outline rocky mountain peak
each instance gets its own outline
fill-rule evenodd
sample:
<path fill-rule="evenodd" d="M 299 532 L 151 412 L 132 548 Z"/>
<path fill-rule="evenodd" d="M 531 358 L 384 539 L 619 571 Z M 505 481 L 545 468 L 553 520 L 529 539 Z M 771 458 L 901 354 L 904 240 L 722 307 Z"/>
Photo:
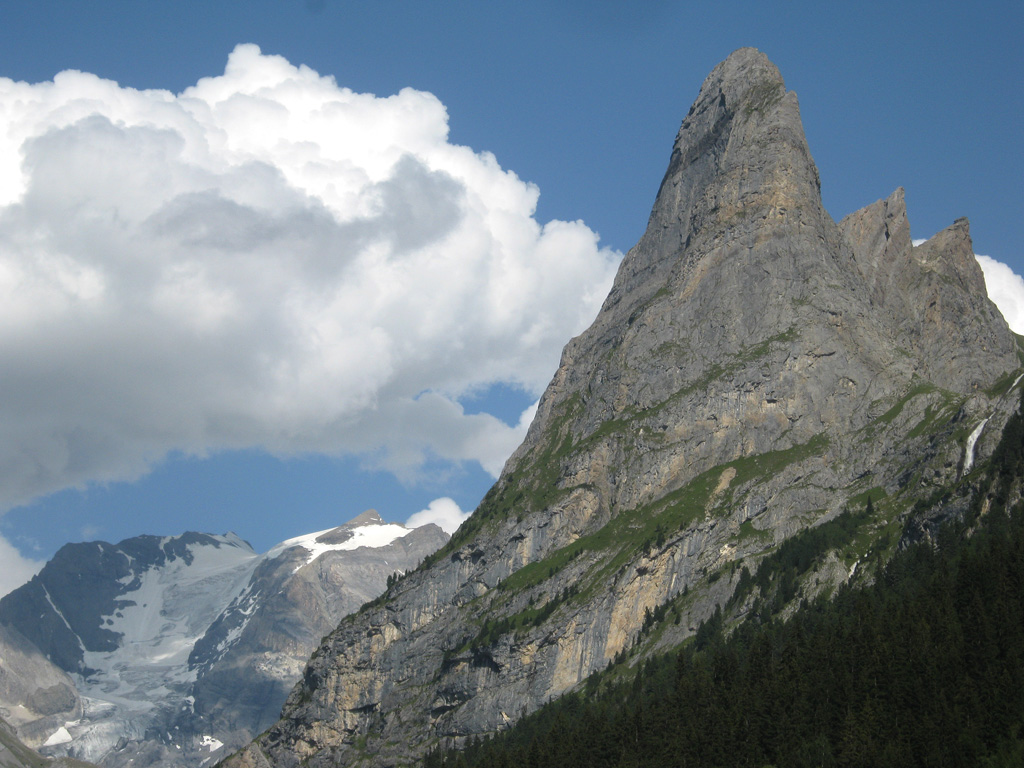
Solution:
<path fill-rule="evenodd" d="M 365 525 L 380 524 L 385 524 L 385 522 L 376 509 L 368 509 L 344 525 L 347 527 L 356 527 Z"/>
<path fill-rule="evenodd" d="M 885 325 L 897 349 L 915 354 L 916 366 L 913 372 L 943 388 L 960 391 L 982 387 L 999 375 L 998 371 L 1014 366 L 1017 344 L 1001 316 L 987 296 L 984 276 L 974 253 L 968 219 L 962 218 L 916 247 L 911 240 L 904 191 L 901 187 L 889 196 L 845 217 L 838 225 L 845 244 L 852 254 L 855 270 L 876 325 Z"/>
<path fill-rule="evenodd" d="M 1016 405 L 1006 393 L 1020 367 L 1015 340 L 979 282 L 966 224 L 959 221 L 917 248 L 912 245 L 902 189 L 837 224 L 822 208 L 818 175 L 804 137 L 797 101 L 766 56 L 743 48 L 711 71 L 680 127 L 646 232 L 623 261 L 609 297 L 591 327 L 569 342 L 525 439 L 477 510 L 429 564 L 392 584 L 384 599 L 341 623 L 312 658 L 276 726 L 228 764 L 236 767 L 412 764 L 439 739 L 456 743 L 505 728 L 514 718 L 573 688 L 611 663 L 674 647 L 730 599 L 738 571 L 755 572 L 761 559 L 788 538 L 874 498 L 878 517 L 866 524 L 865 539 L 899 523 L 914 505 L 962 477 L 993 444 L 987 437 Z M 835 564 L 812 589 L 831 588 L 851 577 L 850 563 Z M 676 613 L 648 635 L 652 621 Z"/>
<path fill-rule="evenodd" d="M 513 469 L 546 427 L 548 410 L 562 398 L 578 393 L 582 377 L 608 379 L 609 370 L 585 370 L 591 361 L 613 362 L 606 355 L 612 348 L 638 360 L 629 362 L 630 395 L 589 416 L 584 431 L 628 409 L 645 409 L 675 392 L 684 381 L 698 381 L 744 350 L 764 344 L 772 336 L 800 326 L 816 326 L 822 318 L 810 308 L 828 302 L 843 317 L 856 316 L 859 285 L 852 285 L 840 232 L 821 204 L 819 175 L 806 142 L 795 92 L 787 91 L 777 68 L 759 50 L 743 47 L 710 72 L 681 125 L 643 238 L 624 258 L 608 298 L 593 326 L 566 346 L 559 372 L 542 402 L 526 443 L 509 464 Z"/>
<path fill-rule="evenodd" d="M 814 224 L 822 215 L 819 177 L 804 136 L 796 94 L 787 90 L 778 69 L 758 50 L 744 47 L 731 55 L 708 75 L 676 136 L 668 168 L 661 185 L 643 239 L 627 256 L 609 300 L 609 306 L 625 294 L 635 294 L 638 285 L 661 283 L 660 271 L 677 266 L 673 260 L 685 251 L 687 265 L 693 266 L 709 248 L 738 236 L 737 225 L 753 219 L 771 226 L 809 219 Z"/>
<path fill-rule="evenodd" d="M 935 271 L 958 283 L 965 290 L 976 295 L 984 295 L 985 289 L 984 275 L 975 257 L 970 232 L 969 220 L 964 216 L 955 220 L 953 224 L 938 233 L 915 249 L 915 256 L 924 267 Z"/>
<path fill-rule="evenodd" d="M 704 229 L 726 221 L 741 207 L 765 208 L 776 214 L 795 211 L 798 204 L 820 205 L 818 175 L 804 137 L 796 94 L 788 91 L 777 68 L 757 49 L 741 48 L 716 67 L 705 80 L 676 137 L 669 165 L 650 218 L 656 235 L 659 228 L 675 230 L 674 222 L 684 226 L 677 231 L 681 245 Z"/>
<path fill-rule="evenodd" d="M 695 406 L 708 423 L 721 425 L 720 407 L 761 426 L 746 434 L 747 448 L 731 444 L 722 452 L 703 440 L 702 451 L 712 463 L 730 458 L 731 452 L 782 448 L 811 438 L 819 429 L 795 415 L 829 402 L 825 414 L 829 422 L 870 419 L 858 397 L 840 397 L 838 393 L 859 394 L 880 370 L 896 389 L 918 374 L 945 388 L 977 387 L 1016 365 L 1016 343 L 987 295 L 964 219 L 917 248 L 912 245 L 903 188 L 836 224 L 821 204 L 819 177 L 803 132 L 796 95 L 786 89 L 777 68 L 758 50 L 744 47 L 713 69 L 682 123 L 645 234 L 623 260 L 608 299 L 591 328 L 569 343 L 526 439 L 505 468 L 513 472 L 538 446 L 570 401 L 580 401 L 565 431 L 586 435 L 610 421 L 646 412 L 701 381 L 732 401 L 736 387 L 751 393 L 750 407 L 715 402 L 713 397 Z M 763 350 L 770 362 L 714 380 L 754 350 Z M 808 361 L 797 376 L 783 371 L 797 359 Z M 786 405 L 765 421 L 765 405 Z M 772 341 L 788 335 L 789 345 Z M 690 453 L 692 468 L 702 462 Z"/>
<path fill-rule="evenodd" d="M 915 247 L 911 239 L 904 189 L 899 187 L 891 195 L 847 216 L 839 223 L 855 258 L 857 268 L 870 290 L 872 303 L 882 307 L 901 284 L 905 284 L 908 273 L 933 272 L 955 282 L 960 289 L 976 297 L 986 297 L 984 277 L 973 250 L 968 219 L 963 216 L 928 240 Z"/>
<path fill-rule="evenodd" d="M 319 544 L 328 545 L 341 544 L 351 539 L 357 529 L 364 528 L 368 526 L 383 526 L 387 525 L 376 510 L 368 509 L 343 525 L 325 532 L 316 537 L 315 542 Z"/>
<path fill-rule="evenodd" d="M 868 287 L 872 302 L 878 306 L 884 306 L 898 290 L 897 286 L 901 275 L 906 269 L 913 249 L 907 215 L 904 190 L 901 186 L 887 198 L 876 202 L 846 217 L 841 224 L 851 246 L 857 268 Z"/>

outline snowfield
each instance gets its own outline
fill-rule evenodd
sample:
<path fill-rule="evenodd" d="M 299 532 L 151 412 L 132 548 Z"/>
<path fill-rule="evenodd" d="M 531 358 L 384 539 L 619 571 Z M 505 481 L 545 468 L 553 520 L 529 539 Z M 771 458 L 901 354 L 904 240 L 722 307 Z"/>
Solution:
<path fill-rule="evenodd" d="M 330 529 L 300 536 L 281 542 L 266 553 L 265 557 L 274 558 L 295 547 L 301 547 L 307 550 L 308 554 L 304 563 L 300 564 L 296 570 L 311 563 L 323 554 L 330 551 L 351 551 L 362 547 L 377 548 L 386 546 L 412 532 L 413 529 L 397 524 L 381 524 L 356 527 L 351 530 L 351 537 L 340 543 L 324 543 L 317 540 L 337 529 Z"/>

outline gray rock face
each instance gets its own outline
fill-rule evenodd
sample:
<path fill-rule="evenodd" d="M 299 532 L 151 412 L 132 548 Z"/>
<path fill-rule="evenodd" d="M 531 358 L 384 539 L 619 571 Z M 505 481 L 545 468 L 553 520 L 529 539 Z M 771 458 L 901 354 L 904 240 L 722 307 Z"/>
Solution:
<path fill-rule="evenodd" d="M 198 676 L 191 692 L 194 699 L 192 710 L 179 717 L 179 727 L 200 734 L 216 734 L 229 750 L 239 748 L 278 719 L 283 704 L 318 642 L 345 616 L 382 594 L 389 577 L 412 569 L 446 543 L 449 537 L 437 525 L 429 525 L 410 530 L 385 523 L 375 511 L 369 511 L 338 528 L 276 547 L 259 563 L 245 589 L 239 594 L 195 646 L 188 663 Z M 359 540 L 365 533 L 383 534 L 383 538 Z M 316 555 L 316 546 L 353 548 L 326 550 Z"/>
<path fill-rule="evenodd" d="M 241 746 L 277 719 L 282 705 L 318 641 L 346 615 L 381 593 L 392 575 L 414 567 L 449 539 L 437 525 L 411 529 L 387 524 L 372 510 L 338 528 L 286 541 L 260 556 L 238 537 L 188 533 L 178 537 L 143 536 L 113 545 L 102 542 L 67 545 L 28 583 L 0 601 L 0 629 L 17 638 L 27 634 L 75 679 L 58 672 L 56 682 L 41 675 L 35 688 L 4 687 L 12 675 L 0 664 L 0 700 L 31 702 L 33 722 L 16 722 L 23 738 L 31 736 L 46 754 L 88 759 L 106 766 L 194 766 Z M 27 674 L 31 669 L 20 656 L 11 667 Z M 86 698 L 82 706 L 75 688 Z"/>
<path fill-rule="evenodd" d="M 96 768 L 91 764 L 67 758 L 52 759 L 45 757 L 29 747 L 21 740 L 13 727 L 0 717 L 0 768 Z"/>
<path fill-rule="evenodd" d="M 872 312 L 883 317 L 893 329 L 897 350 L 910 352 L 920 367 L 918 374 L 940 386 L 962 392 L 993 376 L 992 365 L 1003 360 L 1007 344 L 1013 347 L 1005 332 L 994 337 L 998 346 L 991 348 L 993 329 L 1003 327 L 1001 315 L 987 298 L 984 277 L 974 256 L 967 218 L 961 218 L 917 248 L 912 245 L 902 187 L 890 196 L 844 218 L 839 225 L 845 240 L 851 247 L 859 274 L 867 285 Z"/>
<path fill-rule="evenodd" d="M 804 138 L 795 94 L 786 91 L 777 69 L 758 51 L 743 48 L 713 70 L 683 122 L 645 234 L 624 259 L 610 294 L 592 327 L 569 343 L 528 434 L 479 508 L 438 556 L 388 590 L 385 601 L 343 621 L 313 655 L 278 724 L 229 762 L 233 767 L 412 763 L 430 747 L 496 731 L 571 688 L 632 647 L 646 654 L 679 642 L 731 595 L 735 565 L 750 565 L 777 542 L 873 494 L 887 522 L 903 519 L 914 504 L 985 456 L 1016 399 L 1007 395 L 1020 365 L 1016 341 L 988 298 L 963 219 L 918 248 L 911 246 L 902 190 L 836 224 L 822 208 L 817 172 Z M 647 615 L 666 606 L 678 617 L 648 634 Z M 835 561 L 825 580 L 849 579 L 849 564 Z"/>
<path fill-rule="evenodd" d="M 13 728 L 6 722 L 0 719 L 0 768 L 38 768 L 46 763 L 45 759 L 33 751 L 19 740 Z"/>
<path fill-rule="evenodd" d="M 38 748 L 67 721 L 78 719 L 82 713 L 82 703 L 72 680 L 65 672 L 54 665 L 31 643 L 19 632 L 0 623 L 0 716 L 19 731 L 22 739 L 29 747 Z"/>

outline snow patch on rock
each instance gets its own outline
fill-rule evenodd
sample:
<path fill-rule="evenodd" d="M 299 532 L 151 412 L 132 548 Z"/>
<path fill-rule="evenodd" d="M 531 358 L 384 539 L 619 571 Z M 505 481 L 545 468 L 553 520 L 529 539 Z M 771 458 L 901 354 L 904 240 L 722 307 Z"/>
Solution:
<path fill-rule="evenodd" d="M 72 741 L 72 737 L 66 727 L 62 726 L 57 730 L 44 742 L 43 746 L 55 746 L 68 743 Z"/>
<path fill-rule="evenodd" d="M 347 551 L 364 547 L 371 548 L 378 548 L 386 546 L 412 532 L 413 529 L 397 524 L 371 524 L 352 528 L 350 537 L 339 543 L 326 543 L 319 540 L 337 529 L 329 529 L 293 538 L 280 543 L 267 552 L 266 558 L 276 557 L 295 547 L 302 547 L 308 551 L 304 562 L 297 566 L 296 570 L 311 563 L 325 553 L 331 551 Z"/>
<path fill-rule="evenodd" d="M 204 735 L 200 742 L 201 747 L 205 748 L 212 752 L 223 747 L 223 742 L 212 736 Z"/>

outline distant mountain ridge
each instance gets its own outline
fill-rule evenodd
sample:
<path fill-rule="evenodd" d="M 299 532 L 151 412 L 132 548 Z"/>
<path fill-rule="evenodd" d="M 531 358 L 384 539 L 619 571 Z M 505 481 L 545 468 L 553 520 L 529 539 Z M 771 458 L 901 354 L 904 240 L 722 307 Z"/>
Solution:
<path fill-rule="evenodd" d="M 434 524 L 414 529 L 386 523 L 372 509 L 340 527 L 284 541 L 261 556 L 235 534 L 214 535 L 190 532 L 176 537 L 139 536 L 114 545 L 103 542 L 65 545 L 32 581 L 0 600 L 0 623 L 19 633 L 74 679 L 82 703 L 71 689 L 63 720 L 22 724 L 37 734 L 36 745 L 53 754 L 66 754 L 106 765 L 196 765 L 213 757 L 221 748 L 241 746 L 274 720 L 316 642 L 344 616 L 383 591 L 390 576 L 413 568 L 449 538 Z"/>
<path fill-rule="evenodd" d="M 742 48 L 714 67 L 682 123 L 644 235 L 623 260 L 610 293 L 592 327 L 568 343 L 527 435 L 480 506 L 439 553 L 390 588 L 382 599 L 345 619 L 314 653 L 277 724 L 225 764 L 234 768 L 416 765 L 430 749 L 503 730 L 523 714 L 583 684 L 592 672 L 676 647 L 725 606 L 742 578 L 795 533 L 835 520 L 845 509 L 862 510 L 850 539 L 777 595 L 813 597 L 855 578 L 869 578 L 912 520 L 928 535 L 928 516 L 955 515 L 1017 401 L 1022 349 L 986 293 L 964 219 L 917 247 L 910 241 L 902 190 L 836 223 L 822 206 L 819 177 L 804 135 L 796 96 L 764 53 Z"/>

